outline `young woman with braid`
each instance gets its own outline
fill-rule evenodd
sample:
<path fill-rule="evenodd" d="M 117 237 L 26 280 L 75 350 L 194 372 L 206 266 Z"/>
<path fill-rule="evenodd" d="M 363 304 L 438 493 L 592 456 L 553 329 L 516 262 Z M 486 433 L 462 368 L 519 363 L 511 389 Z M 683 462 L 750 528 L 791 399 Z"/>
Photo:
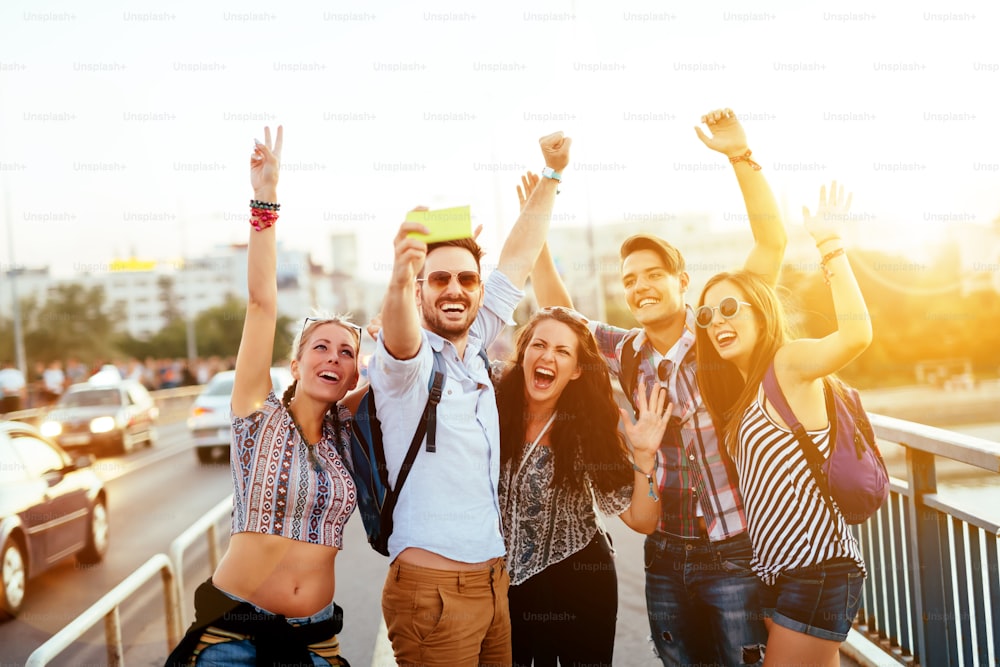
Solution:
<path fill-rule="evenodd" d="M 169 665 L 242 665 L 271 664 L 348 665 L 339 650 L 338 634 L 342 626 L 342 611 L 333 601 L 335 589 L 334 562 L 342 544 L 343 527 L 358 502 L 354 482 L 338 451 L 349 442 L 349 411 L 338 403 L 357 383 L 360 328 L 343 318 L 306 319 L 293 345 L 291 369 L 295 381 L 280 400 L 273 392 L 269 371 L 277 318 L 276 253 L 277 187 L 283 130 L 279 125 L 273 148 L 269 128 L 265 128 L 265 142 L 256 144 L 251 159 L 251 182 L 254 189 L 248 257 L 248 307 L 236 365 L 232 402 L 233 438 L 231 464 L 235 492 L 230 546 L 215 572 L 195 593 L 196 620 L 168 660 Z"/>
<path fill-rule="evenodd" d="M 804 208 L 806 229 L 814 237 L 836 312 L 837 330 L 820 339 L 792 339 L 786 330 L 782 307 L 773 288 L 758 275 L 745 271 L 717 274 L 707 282 L 696 311 L 698 380 L 701 394 L 719 429 L 724 428 L 724 444 L 736 462 L 753 550 L 750 566 L 765 584 L 761 601 L 768 633 L 764 665 L 839 665 L 838 651 L 859 608 L 866 568 L 859 547 L 838 508 L 828 506 L 795 436 L 763 395 L 762 380 L 773 360 L 776 379 L 788 403 L 825 458 L 832 444 L 824 394 L 824 377 L 839 370 L 863 352 L 871 342 L 872 331 L 865 303 L 846 256 L 839 231 L 851 200 L 833 183 L 828 195 L 823 187 L 815 218 Z"/>

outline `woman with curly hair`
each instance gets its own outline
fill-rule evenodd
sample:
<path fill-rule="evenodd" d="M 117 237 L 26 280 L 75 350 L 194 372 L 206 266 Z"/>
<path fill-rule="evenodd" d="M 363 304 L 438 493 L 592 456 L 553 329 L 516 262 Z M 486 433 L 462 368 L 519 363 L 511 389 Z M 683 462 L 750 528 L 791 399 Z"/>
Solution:
<path fill-rule="evenodd" d="M 633 529 L 646 533 L 654 531 L 660 510 L 650 481 L 655 473 L 656 452 L 671 412 L 665 404 L 666 392 L 657 387 L 648 399 L 641 397 L 639 418 L 635 424 L 614 400 L 607 370 L 584 318 L 573 310 L 557 307 L 540 310 L 517 334 L 514 364 L 497 385 L 501 440 L 500 497 L 511 583 L 509 597 L 514 665 L 611 664 L 617 611 L 617 583 L 612 549 L 597 512 L 620 516 Z M 632 458 L 617 425 L 620 415 L 633 448 Z"/>

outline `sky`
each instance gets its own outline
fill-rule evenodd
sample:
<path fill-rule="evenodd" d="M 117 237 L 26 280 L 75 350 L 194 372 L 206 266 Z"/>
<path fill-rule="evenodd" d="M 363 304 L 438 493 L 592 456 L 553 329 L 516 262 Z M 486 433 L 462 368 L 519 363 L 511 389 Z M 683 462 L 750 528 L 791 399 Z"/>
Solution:
<path fill-rule="evenodd" d="M 1000 215 L 1000 135 L 997 125 L 1000 53 L 994 48 L 1000 8 L 994 3 L 671 3 L 637 2 L 371 3 L 310 0 L 295 4 L 190 2 L 6 2 L 0 5 L 0 243 L 0 268 L 48 266 L 54 277 L 109 265 L 120 257 L 170 261 L 247 240 L 248 157 L 264 125 L 285 125 L 278 235 L 284 246 L 309 250 L 314 260 L 331 268 L 330 234 L 352 229 L 360 235 L 361 273 L 375 278 L 392 264 L 391 239 L 410 207 L 468 205 L 485 229 L 481 240 L 494 258 L 517 213 L 516 185 L 523 170 L 543 167 L 537 138 L 560 129 L 574 140 L 553 225 L 636 221 L 636 230 L 670 235 L 670 216 L 706 212 L 709 235 L 741 226 L 742 202 L 728 163 L 697 140 L 693 128 L 705 111 L 730 106 L 743 120 L 750 146 L 788 214 L 787 225 L 801 225 L 801 205 L 814 205 L 819 185 L 836 178 L 854 191 L 854 212 L 862 222 L 852 242 L 920 257 L 963 223 L 986 225 Z"/>

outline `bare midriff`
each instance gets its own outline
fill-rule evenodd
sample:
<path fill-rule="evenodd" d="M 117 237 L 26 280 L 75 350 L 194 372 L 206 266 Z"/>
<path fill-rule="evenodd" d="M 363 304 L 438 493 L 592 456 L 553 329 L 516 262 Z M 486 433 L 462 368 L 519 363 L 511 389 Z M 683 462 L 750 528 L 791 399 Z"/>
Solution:
<path fill-rule="evenodd" d="M 275 535 L 251 533 L 237 533 L 231 537 L 229 546 L 212 578 L 216 587 L 268 611 L 288 617 L 301 617 L 313 615 L 329 604 L 333 598 L 335 590 L 334 561 L 340 550 L 334 547 L 312 544 Z"/>
<path fill-rule="evenodd" d="M 397 560 L 410 565 L 434 569 L 458 571 L 474 571 L 487 569 L 494 563 L 500 559 L 498 558 L 476 563 L 471 563 L 453 560 L 430 551 L 414 547 L 405 548 L 397 557 Z"/>

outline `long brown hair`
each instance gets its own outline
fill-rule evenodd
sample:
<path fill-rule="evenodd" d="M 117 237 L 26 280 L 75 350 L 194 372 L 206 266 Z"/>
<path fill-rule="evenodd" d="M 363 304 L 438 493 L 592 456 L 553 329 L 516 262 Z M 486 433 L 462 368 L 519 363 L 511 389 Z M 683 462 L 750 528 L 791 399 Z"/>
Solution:
<path fill-rule="evenodd" d="M 538 324 L 545 320 L 554 320 L 568 325 L 577 338 L 577 361 L 582 372 L 579 377 L 569 382 L 557 400 L 557 415 L 551 431 L 551 450 L 554 457 L 553 486 L 583 488 L 585 471 L 597 491 L 610 493 L 632 482 L 633 475 L 623 436 L 618 431 L 619 410 L 613 396 L 607 367 L 587 326 L 566 311 L 558 309 L 546 309 L 536 313 L 527 324 L 518 331 L 512 365 L 497 385 L 497 397 L 500 420 L 501 446 L 501 465 L 520 459 L 525 439 L 526 404 L 523 362 L 526 349 Z"/>
<path fill-rule="evenodd" d="M 709 329 L 697 327 L 696 334 L 697 379 L 701 395 L 717 428 L 723 428 L 723 440 L 730 455 L 735 458 L 737 429 L 747 407 L 755 400 L 758 387 L 777 350 L 791 339 L 786 323 L 783 307 L 774 289 L 756 273 L 743 270 L 717 274 L 708 280 L 699 298 L 698 307 L 704 305 L 705 294 L 713 286 L 724 281 L 732 283 L 743 292 L 743 298 L 748 302 L 758 334 L 757 342 L 751 354 L 749 371 L 745 382 L 735 364 L 720 357 L 709 336 Z"/>

